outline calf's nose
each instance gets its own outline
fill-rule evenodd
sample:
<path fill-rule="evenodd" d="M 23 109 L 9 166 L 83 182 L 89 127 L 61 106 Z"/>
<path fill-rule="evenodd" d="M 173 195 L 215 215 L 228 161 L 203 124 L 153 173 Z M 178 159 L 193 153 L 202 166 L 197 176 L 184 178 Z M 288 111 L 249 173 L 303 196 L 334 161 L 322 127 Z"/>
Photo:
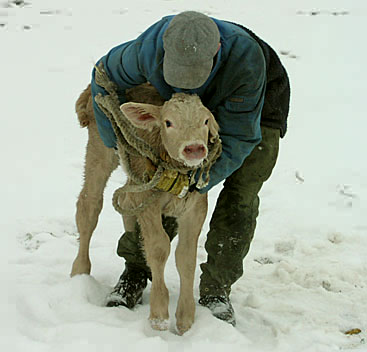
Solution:
<path fill-rule="evenodd" d="M 202 159 L 206 157 L 207 151 L 206 147 L 202 144 L 192 144 L 187 146 L 183 149 L 183 153 L 184 157 L 190 160 L 197 159 Z"/>

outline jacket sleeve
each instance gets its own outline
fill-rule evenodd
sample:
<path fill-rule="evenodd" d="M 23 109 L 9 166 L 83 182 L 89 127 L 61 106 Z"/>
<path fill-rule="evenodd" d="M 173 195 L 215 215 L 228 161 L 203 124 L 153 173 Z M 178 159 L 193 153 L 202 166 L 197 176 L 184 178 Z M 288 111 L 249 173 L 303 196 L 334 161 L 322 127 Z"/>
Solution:
<path fill-rule="evenodd" d="M 120 45 L 114 48 L 105 56 L 100 59 L 97 65 L 102 61 L 107 74 L 112 81 L 116 83 L 119 89 L 118 92 L 120 103 L 126 102 L 125 91 L 127 89 L 140 84 L 146 82 L 146 79 L 139 64 L 139 50 L 140 46 L 136 41 L 132 41 Z M 106 95 L 106 91 L 95 82 L 95 68 L 92 73 L 91 87 L 92 89 L 93 105 L 98 131 L 104 143 L 107 147 L 111 148 L 116 146 L 116 138 L 112 127 L 109 120 L 100 109 L 96 103 L 94 98 L 98 94 Z"/>
<path fill-rule="evenodd" d="M 234 72 L 233 75 L 240 75 L 244 78 L 242 84 L 218 106 L 215 116 L 220 128 L 219 134 L 222 141 L 222 153 L 210 171 L 210 180 L 208 185 L 200 190 L 200 193 L 204 193 L 225 179 L 237 170 L 243 163 L 246 158 L 261 141 L 261 133 L 260 122 L 262 109 L 264 102 L 266 75 L 265 60 L 260 48 L 251 57 L 252 62 L 248 62 L 247 68 L 241 72 Z"/>

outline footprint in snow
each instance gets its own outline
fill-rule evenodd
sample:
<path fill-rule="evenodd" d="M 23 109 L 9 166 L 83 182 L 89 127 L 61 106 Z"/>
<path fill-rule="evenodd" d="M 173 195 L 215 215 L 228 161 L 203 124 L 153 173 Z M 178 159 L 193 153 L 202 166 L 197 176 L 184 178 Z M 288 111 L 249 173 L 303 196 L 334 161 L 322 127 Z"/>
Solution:
<path fill-rule="evenodd" d="M 303 15 L 314 16 L 323 15 L 342 16 L 348 15 L 351 13 L 348 11 L 344 11 L 346 10 L 340 11 L 321 10 L 301 11 L 303 10 L 301 10 L 296 12 L 297 15 Z"/>
<path fill-rule="evenodd" d="M 286 50 L 280 50 L 280 54 L 289 58 L 293 59 L 297 59 L 300 57 L 294 54 L 290 52 L 292 51 Z"/>

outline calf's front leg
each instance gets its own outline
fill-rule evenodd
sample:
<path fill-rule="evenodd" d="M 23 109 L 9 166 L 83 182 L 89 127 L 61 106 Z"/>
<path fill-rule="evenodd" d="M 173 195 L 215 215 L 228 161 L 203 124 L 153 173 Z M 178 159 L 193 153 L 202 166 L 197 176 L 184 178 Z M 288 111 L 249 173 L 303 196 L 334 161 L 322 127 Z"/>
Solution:
<path fill-rule="evenodd" d="M 175 252 L 176 264 L 180 277 L 180 294 L 176 311 L 176 327 L 179 334 L 181 335 L 190 329 L 194 321 L 195 311 L 195 303 L 193 293 L 193 288 L 196 265 L 197 249 L 197 243 L 207 212 L 207 195 L 196 193 L 191 195 L 196 197 L 192 205 L 178 220 L 179 230 L 179 241 Z"/>
<path fill-rule="evenodd" d="M 152 206 L 144 210 L 144 213 L 137 218 L 140 225 L 147 262 L 151 270 L 152 276 L 152 284 L 150 296 L 150 316 L 149 318 L 152 328 L 156 330 L 167 330 L 169 326 L 168 323 L 169 315 L 168 311 L 169 295 L 164 279 L 164 271 L 166 262 L 170 252 L 170 241 L 168 236 L 163 227 L 161 217 L 161 213 L 158 207 L 152 207 Z"/>

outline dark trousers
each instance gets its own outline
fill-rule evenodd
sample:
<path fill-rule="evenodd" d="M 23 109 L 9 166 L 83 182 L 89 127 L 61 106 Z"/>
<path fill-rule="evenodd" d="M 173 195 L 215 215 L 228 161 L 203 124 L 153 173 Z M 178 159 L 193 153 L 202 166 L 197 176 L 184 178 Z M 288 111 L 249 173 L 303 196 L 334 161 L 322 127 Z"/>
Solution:
<path fill-rule="evenodd" d="M 270 176 L 276 162 L 279 148 L 280 130 L 262 126 L 262 141 L 253 151 L 238 170 L 226 179 L 224 186 L 217 200 L 216 206 L 210 222 L 210 228 L 205 246 L 208 255 L 206 263 L 201 264 L 202 273 L 200 284 L 200 295 L 230 295 L 231 286 L 243 275 L 243 260 L 248 252 L 254 235 L 259 208 L 259 199 L 258 194 L 263 184 Z"/>
<path fill-rule="evenodd" d="M 239 169 L 226 179 L 224 186 L 218 198 L 214 212 L 212 217 L 205 247 L 208 254 L 207 262 L 201 265 L 202 272 L 200 286 L 200 295 L 229 295 L 232 284 L 243 275 L 243 260 L 249 250 L 255 229 L 259 206 L 259 199 L 258 194 L 263 184 L 270 176 L 277 159 L 279 146 L 280 130 L 262 126 L 262 142 L 257 146 Z M 141 246 L 140 231 L 137 223 L 134 231 L 125 233 L 119 240 L 117 251 L 118 255 L 125 258 L 127 266 L 150 272 L 145 260 Z M 175 219 L 171 217 L 163 217 L 163 225 L 171 240 L 177 235 L 177 225 Z"/>

